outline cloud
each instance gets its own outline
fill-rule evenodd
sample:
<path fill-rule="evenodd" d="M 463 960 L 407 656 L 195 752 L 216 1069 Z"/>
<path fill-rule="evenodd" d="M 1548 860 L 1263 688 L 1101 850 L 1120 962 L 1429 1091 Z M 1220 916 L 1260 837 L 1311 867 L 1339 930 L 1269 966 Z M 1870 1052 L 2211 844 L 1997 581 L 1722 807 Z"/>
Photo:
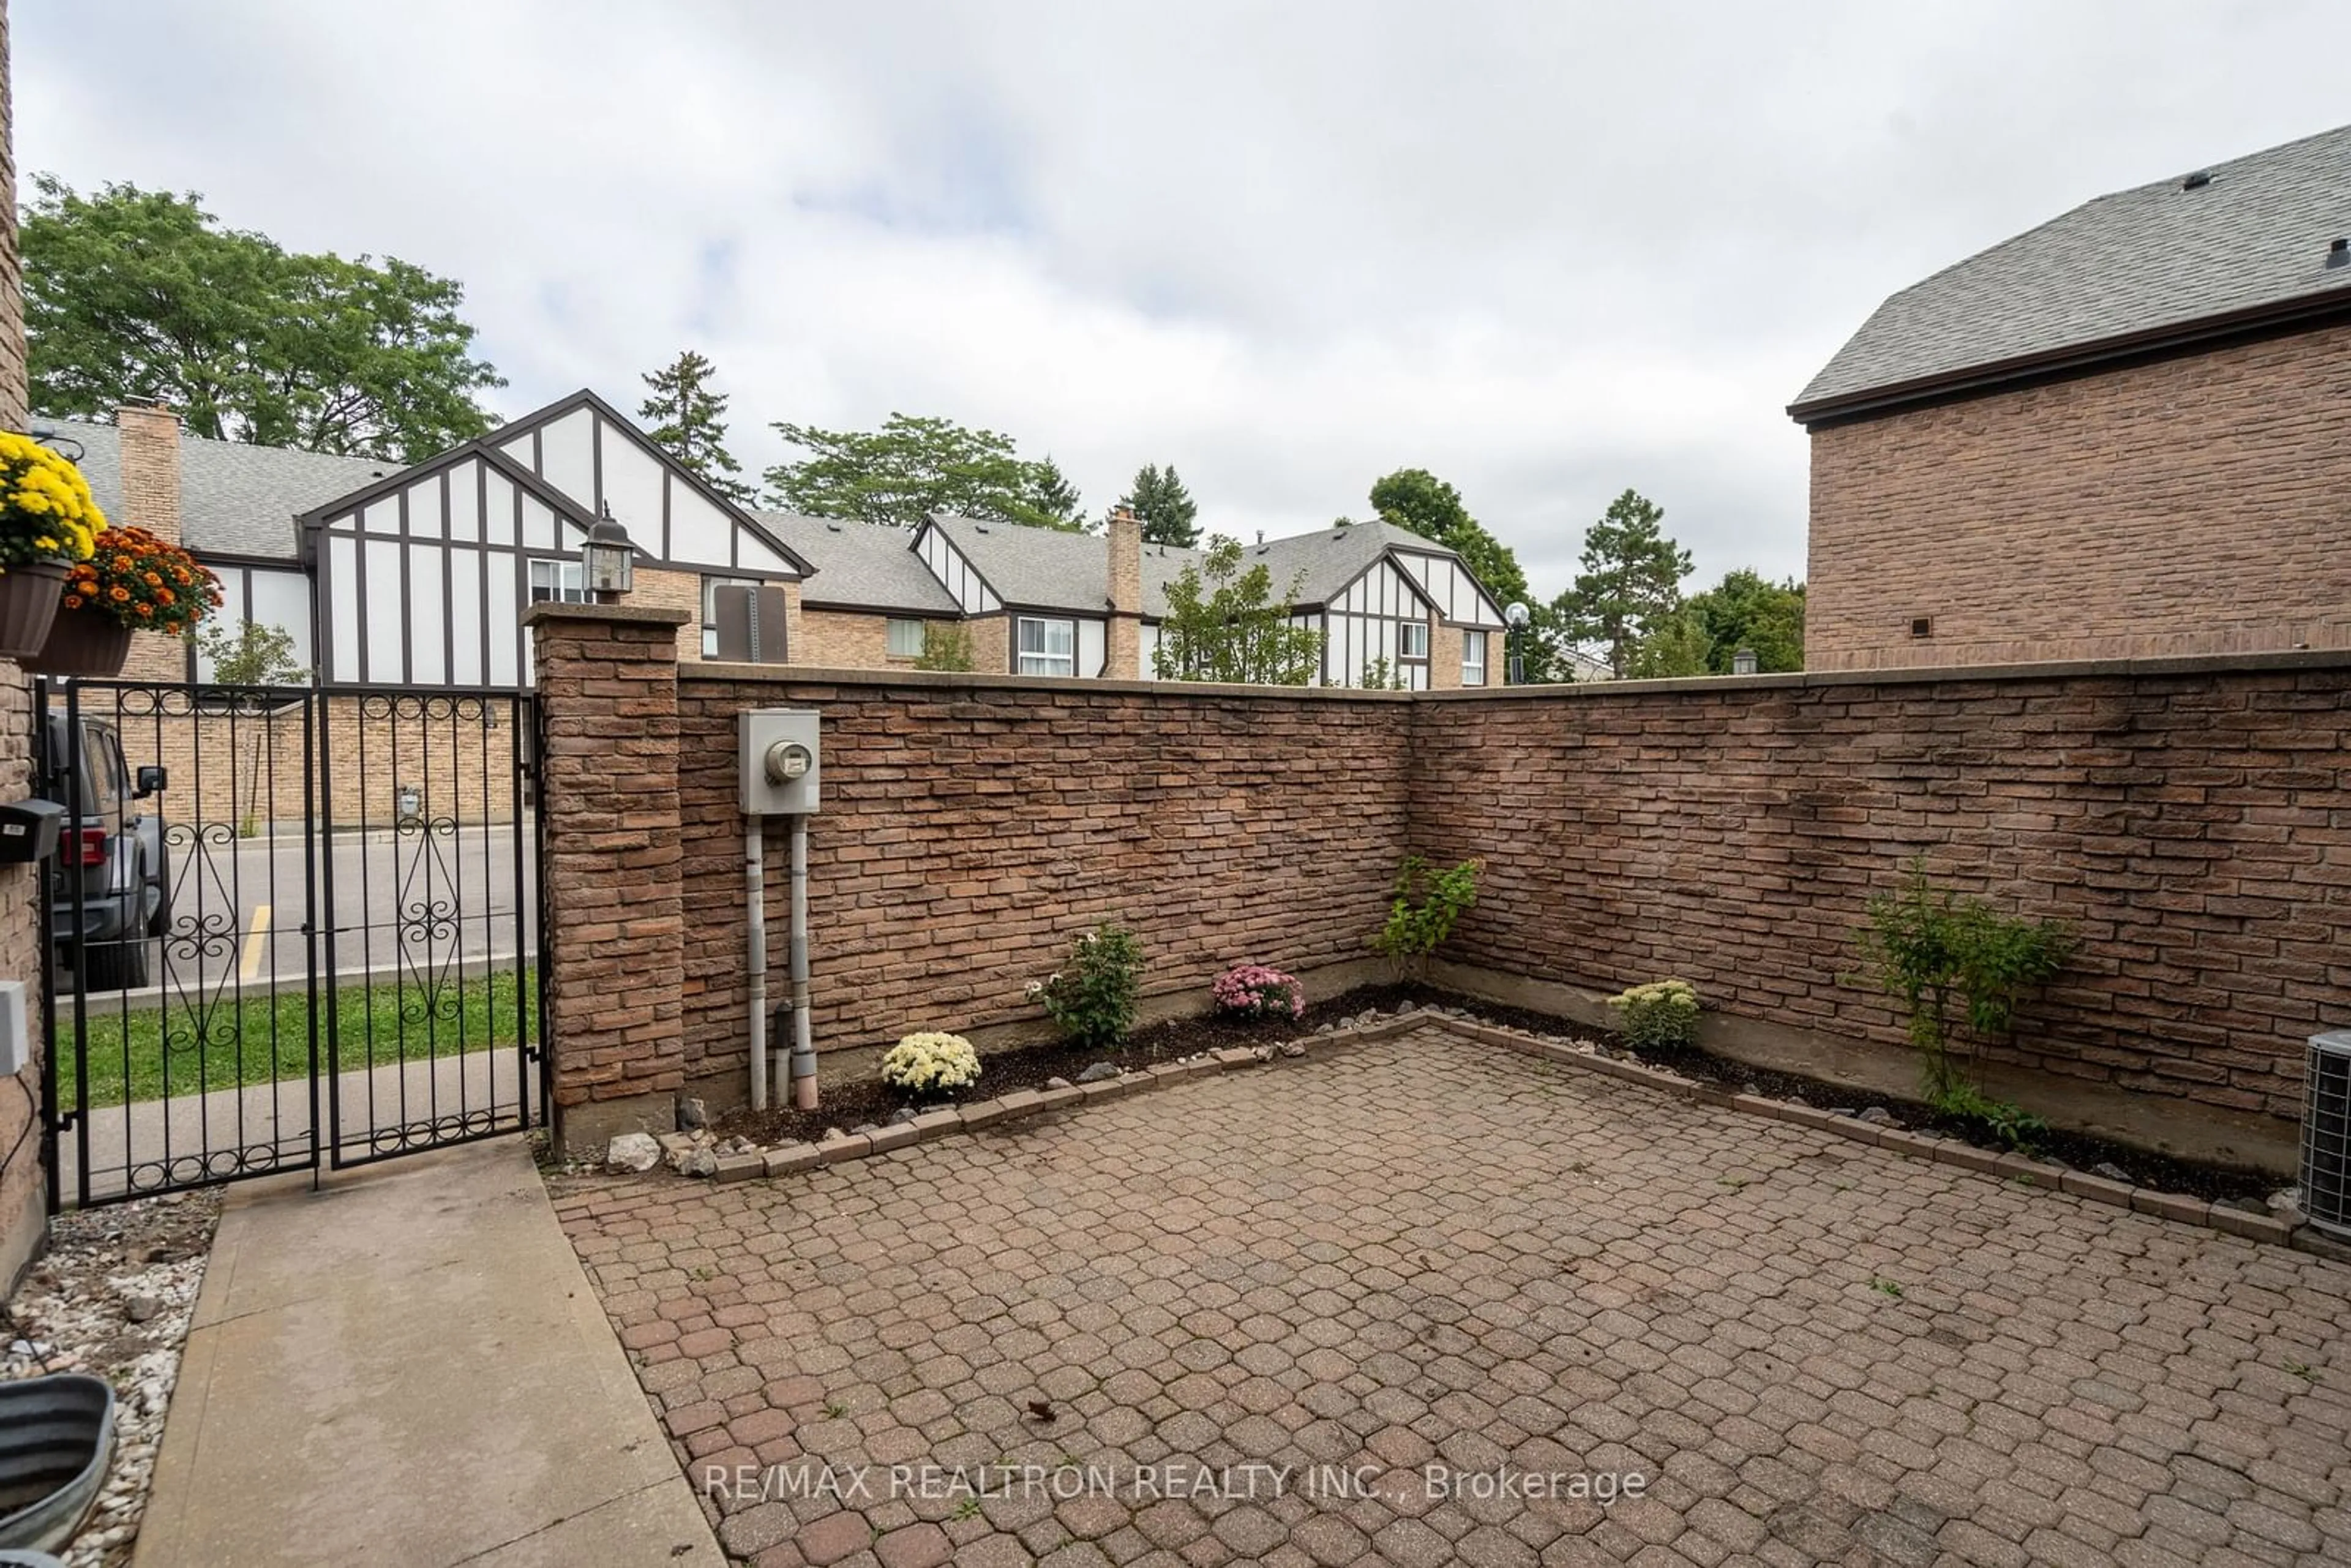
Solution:
<path fill-rule="evenodd" d="M 633 407 L 639 375 L 690 344 L 716 359 L 748 467 L 783 455 L 768 421 L 869 426 L 895 408 L 990 425 L 1057 457 L 1098 508 L 1146 461 L 1177 464 L 1214 526 L 1247 538 L 1360 515 L 1374 477 L 1416 465 L 1447 476 L 1551 592 L 1572 576 L 1583 526 L 1628 485 L 1658 500 L 1708 578 L 1735 565 L 1802 572 L 1806 446 L 1783 405 L 1887 292 L 2091 196 L 2323 129 L 2340 115 L 2335 73 L 2351 23 L 2324 5 L 2222 8 L 2190 4 L 1565 6 L 1374 4 L 621 5 L 418 0 L 400 5 L 21 4 L 16 20 L 18 162 L 86 186 L 111 180 L 202 191 L 223 219 L 301 247 L 396 254 L 462 280 L 514 413 L 584 384 Z"/>

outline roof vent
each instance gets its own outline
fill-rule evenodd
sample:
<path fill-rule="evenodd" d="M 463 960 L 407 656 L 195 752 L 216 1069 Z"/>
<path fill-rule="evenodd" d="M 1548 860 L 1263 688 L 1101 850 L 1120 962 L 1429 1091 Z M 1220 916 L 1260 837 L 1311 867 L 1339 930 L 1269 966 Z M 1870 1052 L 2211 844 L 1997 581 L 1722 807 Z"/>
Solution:
<path fill-rule="evenodd" d="M 2338 236 L 2330 243 L 2325 265 L 2330 268 L 2341 267 L 2351 264 L 2351 237 Z"/>
<path fill-rule="evenodd" d="M 836 533 L 842 532 L 841 525 L 837 522 L 827 522 L 827 531 Z"/>
<path fill-rule="evenodd" d="M 2184 191 L 2195 191 L 2208 186 L 2212 182 L 2212 175 L 2210 170 L 2199 170 L 2186 176 L 2179 187 Z"/>
<path fill-rule="evenodd" d="M 987 525 L 975 523 L 974 528 L 976 532 L 982 534 L 987 534 L 991 531 Z"/>

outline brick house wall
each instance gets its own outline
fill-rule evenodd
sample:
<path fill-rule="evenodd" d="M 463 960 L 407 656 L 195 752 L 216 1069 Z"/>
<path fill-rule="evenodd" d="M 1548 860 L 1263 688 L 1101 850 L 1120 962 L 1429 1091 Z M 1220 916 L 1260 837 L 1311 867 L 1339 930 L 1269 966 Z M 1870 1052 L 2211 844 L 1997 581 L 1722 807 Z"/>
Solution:
<path fill-rule="evenodd" d="M 510 699 L 410 695 L 397 696 L 321 694 L 308 711 L 298 705 L 227 714 L 191 715 L 177 693 L 165 693 L 160 704 L 143 691 L 115 692 L 100 687 L 82 693 L 81 712 L 116 725 L 130 768 L 157 762 L 167 768 L 168 786 L 154 802 L 168 824 L 191 831 L 279 822 L 294 832 L 306 816 L 330 804 L 336 828 L 388 827 L 395 823 L 400 786 L 414 785 L 427 818 L 449 817 L 468 825 L 512 821 L 516 814 L 514 759 L 526 714 Z M 323 705 L 332 755 L 322 759 L 318 707 Z"/>
<path fill-rule="evenodd" d="M 893 657 L 888 653 L 887 624 L 891 619 L 922 619 L 915 616 L 894 617 L 877 612 L 803 609 L 799 621 L 801 639 L 793 645 L 793 663 L 820 668 L 882 669 L 914 667 L 912 657 Z M 925 626 L 953 627 L 953 621 L 925 621 Z"/>
<path fill-rule="evenodd" d="M 1806 666 L 1830 670 L 2351 647 L 2351 325 L 2340 325 L 1813 430 Z M 1932 636 L 1913 638 L 1913 617 L 1931 617 Z"/>
<path fill-rule="evenodd" d="M 37 1107 L 41 1090 L 41 1029 L 47 1000 L 47 967 L 39 936 L 40 873 L 31 865 L 0 866 L 0 977 L 20 980 L 27 987 L 26 1023 L 33 1039 L 28 1062 L 15 1084 L 0 1091 L 0 1295 L 6 1294 L 46 1239 L 45 1197 Z M 5 0 L 0 0 L 0 425 L 21 432 L 28 423 L 28 392 L 19 259 Z M 30 681 L 14 660 L 0 659 L 0 800 L 20 800 L 35 793 L 32 763 L 33 699 Z"/>

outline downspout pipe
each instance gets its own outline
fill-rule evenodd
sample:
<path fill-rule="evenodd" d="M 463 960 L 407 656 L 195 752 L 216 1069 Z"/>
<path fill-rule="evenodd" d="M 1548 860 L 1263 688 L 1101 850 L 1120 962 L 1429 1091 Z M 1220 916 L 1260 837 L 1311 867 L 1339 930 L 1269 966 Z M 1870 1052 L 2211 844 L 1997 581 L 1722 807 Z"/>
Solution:
<path fill-rule="evenodd" d="M 795 813 L 790 819 L 789 967 L 793 1037 L 789 1067 L 793 1106 L 802 1112 L 818 1108 L 817 1065 L 811 1037 L 807 917 L 807 815 Z"/>
<path fill-rule="evenodd" d="M 747 938 L 747 966 L 748 999 L 747 1019 L 749 1063 L 749 1104 L 754 1111 L 766 1111 L 769 1103 L 769 1049 L 767 1026 L 767 939 L 765 917 L 763 818 L 754 812 L 746 815 L 745 847 Z M 796 915 L 799 904 L 797 876 L 794 883 Z M 796 846 L 798 841 L 798 818 L 794 819 Z"/>

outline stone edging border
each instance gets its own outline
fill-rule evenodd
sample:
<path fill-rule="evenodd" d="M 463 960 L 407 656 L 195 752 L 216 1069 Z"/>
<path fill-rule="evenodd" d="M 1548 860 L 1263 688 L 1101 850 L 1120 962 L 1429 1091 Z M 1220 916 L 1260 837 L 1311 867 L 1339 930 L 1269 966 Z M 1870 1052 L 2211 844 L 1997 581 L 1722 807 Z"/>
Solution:
<path fill-rule="evenodd" d="M 2206 1200 L 2114 1181 L 2012 1154 L 1998 1154 L 1959 1140 L 1878 1125 L 1825 1110 L 1725 1090 L 1671 1072 L 1521 1030 L 1465 1019 L 1432 1010 L 1416 1010 L 1300 1041 L 1309 1047 L 1359 1044 L 1424 1028 L 1439 1028 L 1458 1036 L 1646 1087 L 1701 1104 L 1735 1110 L 1830 1134 L 1906 1155 L 1985 1174 L 2131 1211 L 2332 1257 L 2342 1254 L 2308 1227 L 2212 1204 Z M 1255 1049 L 1234 1047 L 1106 1080 L 1050 1090 L 1019 1090 L 976 1104 L 942 1108 L 874 1131 L 716 1158 L 716 1180 L 721 1184 L 781 1175 L 857 1159 L 1048 1111 L 1107 1100 L 1181 1082 L 1192 1077 L 1258 1066 L 1270 1061 Z"/>

